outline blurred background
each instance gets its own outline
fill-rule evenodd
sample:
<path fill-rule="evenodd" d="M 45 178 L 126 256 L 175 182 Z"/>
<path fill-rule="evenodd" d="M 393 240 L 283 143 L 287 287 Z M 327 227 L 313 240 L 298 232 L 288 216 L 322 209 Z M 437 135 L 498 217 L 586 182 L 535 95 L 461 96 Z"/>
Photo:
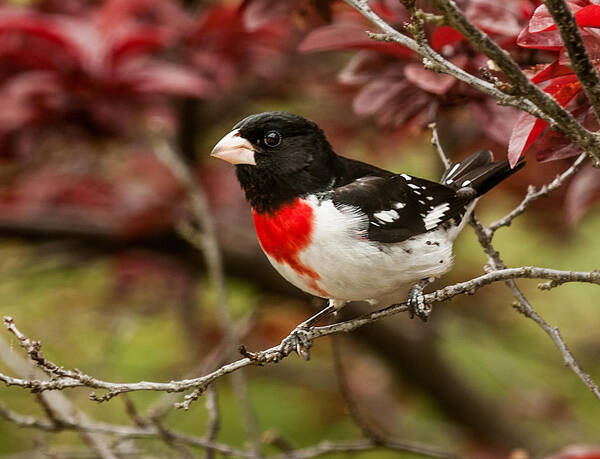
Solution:
<path fill-rule="evenodd" d="M 343 3 L 320 0 L 177 1 L 167 0 L 3 0 L 0 5 L 0 314 L 12 316 L 25 334 L 42 341 L 45 355 L 55 362 L 109 381 L 169 381 L 206 371 L 224 336 L 219 308 L 201 253 L 176 233 L 177 224 L 190 218 L 184 185 L 156 155 L 157 137 L 170 143 L 190 169 L 208 197 L 225 264 L 228 298 L 239 341 L 252 351 L 273 346 L 322 305 L 280 279 L 259 249 L 246 205 L 230 165 L 208 158 L 211 147 L 242 117 L 266 110 L 285 110 L 306 116 L 320 124 L 338 153 L 387 168 L 436 180 L 444 169 L 430 143 L 429 121 L 437 121 L 443 146 L 454 160 L 485 147 L 503 159 L 518 112 L 501 106 L 448 76 L 423 70 L 420 60 L 398 45 L 369 41 L 363 32 L 368 26 Z M 425 324 L 400 316 L 369 325 L 338 340 L 349 388 L 364 418 L 389 435 L 436 445 L 474 457 L 505 457 L 519 447 L 539 456 L 554 453 L 569 445 L 600 443 L 598 401 L 564 364 L 550 340 L 532 323 L 512 309 L 510 292 L 500 283 L 435 306 L 432 320 Z M 360 436 L 338 387 L 329 339 L 316 341 L 309 364 L 293 356 L 276 365 L 247 369 L 249 397 L 265 439 L 282 438 L 296 447 Z M 581 271 L 598 269 L 600 216 L 593 204 L 600 191 L 595 169 L 584 169 L 569 185 L 535 204 L 509 228 L 500 229 L 494 243 L 508 266 L 531 265 Z M 596 380 L 600 379 L 599 294 L 595 285 L 569 284 L 545 293 L 536 288 L 537 281 L 521 281 L 525 293 L 550 323 L 558 326 L 580 364 Z M 544 185 L 571 163 L 572 151 L 548 157 L 549 146 L 561 143 L 551 131 L 528 151 L 528 166 L 481 200 L 476 214 L 486 223 L 502 216 L 522 199 L 529 184 Z M 505 2 L 463 1 L 471 20 L 508 48 L 525 67 L 550 60 L 542 51 L 517 48 L 516 37 L 539 2 L 511 0 Z M 75 433 L 47 433 L 20 428 L 0 417 L 0 455 L 7 457 L 64 457 L 85 457 L 81 440 Z M 236 446 L 245 446 L 244 416 L 230 378 L 216 383 L 223 420 L 217 440 Z M 439 285 L 465 280 L 482 273 L 486 258 L 469 227 L 456 242 L 456 267 Z M 462 68 L 473 70 L 486 64 L 452 29 L 440 27 L 431 36 L 434 47 Z M 122 399 L 99 404 L 87 400 L 90 390 L 80 389 L 63 393 L 96 420 L 129 423 Z M 209 422 L 202 400 L 188 410 L 164 410 L 165 425 L 200 436 Z M 1 386 L 0 401 L 18 412 L 42 416 L 42 409 L 26 390 Z M 144 414 L 166 403 L 159 393 L 134 393 L 129 397 Z M 381 1 L 378 11 L 393 23 L 408 19 L 399 2 Z M 14 337 L 2 332 L 9 348 L 0 358 L 0 372 L 13 374 L 8 353 L 22 354 Z M 169 457 L 167 446 L 149 440 L 137 446 L 159 457 Z M 397 457 L 389 452 L 369 452 L 356 457 Z M 361 311 L 349 307 L 346 318 Z"/>

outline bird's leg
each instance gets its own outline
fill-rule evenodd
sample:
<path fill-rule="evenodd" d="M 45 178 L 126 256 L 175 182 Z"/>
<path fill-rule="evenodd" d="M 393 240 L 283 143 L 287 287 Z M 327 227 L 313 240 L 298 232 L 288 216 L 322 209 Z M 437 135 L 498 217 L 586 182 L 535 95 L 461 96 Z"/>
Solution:
<path fill-rule="evenodd" d="M 426 278 L 421 280 L 409 290 L 407 301 L 408 312 L 411 320 L 415 315 L 426 323 L 431 313 L 431 305 L 425 302 L 423 292 L 424 288 L 434 280 L 430 278 Z"/>
<path fill-rule="evenodd" d="M 326 307 L 297 326 L 282 342 L 279 350 L 284 354 L 291 348 L 291 350 L 295 350 L 298 355 L 305 360 L 310 360 L 310 348 L 312 347 L 312 343 L 307 335 L 308 329 L 322 319 L 336 313 L 339 308 L 343 305 L 335 300 L 330 299 L 327 307 Z"/>

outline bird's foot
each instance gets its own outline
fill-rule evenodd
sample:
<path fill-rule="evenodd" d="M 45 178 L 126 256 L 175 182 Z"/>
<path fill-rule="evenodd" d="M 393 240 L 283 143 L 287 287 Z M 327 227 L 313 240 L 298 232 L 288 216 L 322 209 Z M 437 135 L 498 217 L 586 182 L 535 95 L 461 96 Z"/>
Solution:
<path fill-rule="evenodd" d="M 430 304 L 425 302 L 423 292 L 424 288 L 431 282 L 427 279 L 424 279 L 410 289 L 408 294 L 407 303 L 408 312 L 411 319 L 416 316 L 424 322 L 428 320 L 432 309 Z"/>
<path fill-rule="evenodd" d="M 308 361 L 310 358 L 310 350 L 312 346 L 312 341 L 309 334 L 310 330 L 306 325 L 300 324 L 285 338 L 281 341 L 280 345 L 263 351 L 255 352 L 248 351 L 244 345 L 240 345 L 238 349 L 240 354 L 261 366 L 266 363 L 278 362 L 294 351 L 303 359 Z"/>
<path fill-rule="evenodd" d="M 310 350 L 312 346 L 312 341 L 310 337 L 310 328 L 314 326 L 318 321 L 330 316 L 335 316 L 340 305 L 331 299 L 328 306 L 297 326 L 287 337 L 283 339 L 279 346 L 274 347 L 268 350 L 257 352 L 250 352 L 242 344 L 238 349 L 241 354 L 260 365 L 270 362 L 277 362 L 295 351 L 303 360 L 310 360 Z"/>
<path fill-rule="evenodd" d="M 310 350 L 312 346 L 312 341 L 309 334 L 311 330 L 303 324 L 300 324 L 285 338 L 281 341 L 280 345 L 263 351 L 255 352 L 248 351 L 244 345 L 240 345 L 238 349 L 240 354 L 259 365 L 272 362 L 277 362 L 288 356 L 291 353 L 295 351 L 301 358 L 308 361 L 310 358 Z"/>
<path fill-rule="evenodd" d="M 307 361 L 310 360 L 310 350 L 312 346 L 312 341 L 309 336 L 309 329 L 302 326 L 299 326 L 290 333 L 281 343 L 279 347 L 280 354 L 287 356 L 290 352 L 295 351 L 298 355 L 298 356 Z"/>

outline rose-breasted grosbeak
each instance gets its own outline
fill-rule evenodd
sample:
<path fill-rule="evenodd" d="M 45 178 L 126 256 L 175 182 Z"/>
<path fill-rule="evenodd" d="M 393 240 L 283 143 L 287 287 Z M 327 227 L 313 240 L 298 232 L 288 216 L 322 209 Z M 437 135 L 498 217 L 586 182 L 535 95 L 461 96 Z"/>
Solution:
<path fill-rule="evenodd" d="M 480 151 L 449 167 L 438 183 L 404 174 L 396 174 L 365 163 L 338 156 L 332 149 L 323 132 L 316 124 L 299 116 L 282 112 L 268 112 L 250 116 L 239 122 L 212 150 L 211 155 L 235 164 L 238 179 L 252 208 L 256 232 L 262 248 L 271 263 L 284 278 L 306 292 L 329 300 L 329 306 L 314 318 L 340 308 L 348 301 L 364 300 L 385 305 L 408 300 L 409 313 L 426 320 L 431 310 L 424 302 L 422 291 L 426 283 L 447 272 L 453 264 L 452 247 L 454 240 L 463 227 L 478 198 L 518 169 L 511 169 L 507 161 L 493 162 L 491 152 Z"/>

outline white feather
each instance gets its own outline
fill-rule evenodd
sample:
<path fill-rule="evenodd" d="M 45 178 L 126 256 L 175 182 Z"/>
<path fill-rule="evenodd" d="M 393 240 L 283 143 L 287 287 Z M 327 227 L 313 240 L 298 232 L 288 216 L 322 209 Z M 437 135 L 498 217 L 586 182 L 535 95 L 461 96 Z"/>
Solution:
<path fill-rule="evenodd" d="M 453 177 L 452 176 L 456 171 L 460 165 L 460 163 L 458 163 L 454 165 L 447 175 L 447 178 Z M 446 183 L 452 183 L 448 181 L 447 181 Z"/>
<path fill-rule="evenodd" d="M 434 229 L 442 220 L 444 215 L 450 208 L 449 203 L 443 203 L 432 208 L 431 211 L 426 214 L 423 220 L 426 230 Z"/>
<path fill-rule="evenodd" d="M 311 244 L 299 255 L 299 261 L 319 273 L 320 277 L 316 282 L 317 287 L 328 293 L 327 297 L 342 301 L 352 301 L 365 300 L 373 302 L 404 301 L 409 288 L 421 279 L 431 277 L 438 277 L 449 270 L 452 265 L 452 239 L 447 230 L 441 228 L 412 237 L 399 243 L 378 243 L 367 240 L 368 219 L 358 208 L 347 206 L 336 208 L 330 200 L 319 201 L 315 198 L 309 198 L 305 201 L 313 208 L 315 218 Z M 317 296 L 326 296 L 312 288 L 314 280 L 293 270 L 289 265 L 279 262 L 268 256 L 269 260 L 284 278 L 301 289 Z"/>
<path fill-rule="evenodd" d="M 398 213 L 394 210 L 384 210 L 386 211 L 381 211 L 374 214 L 372 215 L 376 218 L 381 221 L 388 223 L 390 223 L 399 218 L 399 217 Z"/>

